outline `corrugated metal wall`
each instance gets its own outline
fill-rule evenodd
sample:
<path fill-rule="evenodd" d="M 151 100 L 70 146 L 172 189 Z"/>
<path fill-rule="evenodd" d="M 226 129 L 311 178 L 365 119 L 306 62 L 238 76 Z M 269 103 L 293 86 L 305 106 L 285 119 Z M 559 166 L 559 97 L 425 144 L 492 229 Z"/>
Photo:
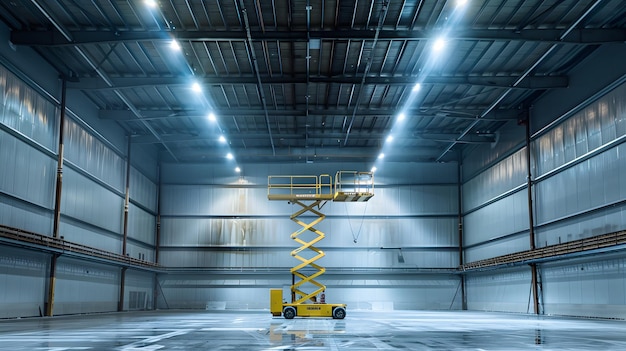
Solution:
<path fill-rule="evenodd" d="M 267 175 L 334 174 L 338 169 L 321 168 L 316 165 L 272 165 L 271 169 L 265 165 L 246 165 L 243 176 L 214 173 L 210 166 L 169 164 L 163 166 L 163 182 L 161 195 L 162 227 L 160 250 L 161 263 L 167 267 L 196 268 L 270 272 L 272 284 L 280 286 L 290 283 L 289 269 L 298 262 L 289 253 L 298 246 L 288 236 L 301 227 L 289 220 L 289 216 L 302 207 L 282 201 L 268 201 L 267 196 Z M 408 164 L 389 164 L 377 179 L 374 198 L 365 203 L 327 202 L 321 211 L 328 217 L 316 227 L 327 236 L 318 246 L 328 254 L 319 262 L 329 269 L 342 272 L 356 270 L 379 274 L 381 269 L 450 268 L 458 266 L 458 235 L 457 231 L 458 199 L 456 180 L 456 165 Z M 401 279 L 422 283 L 406 284 L 392 279 L 382 285 L 374 284 L 371 289 L 400 290 L 392 294 L 385 294 L 387 306 L 430 308 L 458 308 L 458 301 L 453 303 L 459 280 L 456 276 L 428 276 L 413 275 Z M 239 279 L 235 277 L 226 277 L 222 294 L 211 291 L 220 288 L 220 283 L 211 283 L 211 289 L 192 290 L 196 280 L 202 281 L 207 276 L 187 275 L 182 279 L 173 274 L 160 276 L 160 283 L 164 286 L 165 300 L 176 307 L 203 306 L 221 296 L 228 296 L 228 306 L 254 306 L 266 308 L 268 283 L 259 293 L 242 293 L 238 283 L 232 288 L 225 282 Z M 326 274 L 324 278 L 333 294 L 363 304 L 348 292 L 360 288 L 358 296 L 369 296 L 370 287 L 353 278 L 339 281 L 335 274 Z M 364 169 L 363 165 L 348 165 L 346 170 Z M 439 290 L 436 299 L 431 294 L 435 286 Z M 385 179 L 393 179 L 393 183 L 385 183 Z"/>
<path fill-rule="evenodd" d="M 531 147 L 533 158 L 532 171 L 535 182 L 533 189 L 536 247 L 542 247 L 626 229 L 626 130 L 626 84 L 622 83 L 602 94 L 587 105 L 571 113 L 568 117 L 533 136 Z M 528 226 L 525 149 L 523 148 L 465 181 L 463 188 L 465 261 L 469 262 L 530 249 Z M 542 312 L 547 313 L 598 317 L 625 318 L 626 310 L 624 300 L 615 296 L 623 296 L 626 289 L 626 278 L 618 274 L 623 266 L 623 258 L 607 260 L 597 255 L 593 261 L 587 262 L 585 267 L 563 263 L 540 264 Z M 514 286 L 530 292 L 530 271 L 508 270 L 468 276 L 468 308 L 519 312 L 527 310 L 529 295 L 508 287 Z M 506 294 L 506 302 L 499 303 Z M 542 111 L 532 111 L 538 116 Z"/>
<path fill-rule="evenodd" d="M 48 100 L 4 67 L 0 66 L 0 171 L 0 224 L 52 236 L 52 227 L 55 189 L 59 110 L 56 102 Z M 122 240 L 126 166 L 125 158 L 116 148 L 83 124 L 82 120 L 69 112 L 65 125 L 65 143 L 60 234 L 65 240 L 117 253 L 122 253 Z M 116 310 L 120 284 L 120 268 L 93 264 L 60 256 L 57 267 L 58 276 L 55 294 L 55 314 L 99 312 Z M 45 301 L 50 256 L 0 246 L 0 260 L 4 262 L 2 278 L 5 282 L 0 290 L 0 317 L 10 317 L 39 315 Z M 155 244 L 156 184 L 135 169 L 131 173 L 131 203 L 129 211 L 129 236 L 127 250 L 130 256 L 154 261 Z M 142 295 L 152 305 L 153 274 L 143 272 L 128 276 L 129 282 L 141 281 Z M 24 277 L 11 273 L 8 267 L 12 267 L 15 271 L 24 273 Z M 134 301 L 140 295 L 133 294 Z"/>
<path fill-rule="evenodd" d="M 0 246 L 0 318 L 41 316 L 45 309 L 44 302 L 46 284 L 46 280 L 49 270 L 49 255 L 42 253 L 4 246 Z"/>

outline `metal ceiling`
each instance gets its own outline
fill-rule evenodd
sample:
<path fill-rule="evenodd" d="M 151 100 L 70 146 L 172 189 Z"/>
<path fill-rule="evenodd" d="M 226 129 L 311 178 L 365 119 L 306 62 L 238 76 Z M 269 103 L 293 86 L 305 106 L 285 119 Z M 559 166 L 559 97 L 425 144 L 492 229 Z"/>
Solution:
<path fill-rule="evenodd" d="M 220 160 L 230 151 L 238 162 L 308 162 L 374 161 L 381 151 L 395 161 L 446 161 L 458 159 L 461 150 L 477 143 L 493 143 L 498 129 L 520 115 L 520 108 L 529 105 L 546 91 L 568 87 L 568 72 L 601 44 L 626 41 L 626 2 L 621 0 L 595 1 L 556 0 L 542 1 L 468 0 L 464 7 L 456 1 L 416 1 L 210 0 L 160 0 L 152 10 L 144 0 L 12 0 L 0 2 L 0 17 L 12 30 L 12 44 L 33 47 L 64 76 L 72 77 L 67 88 L 81 90 L 100 110 L 99 118 L 120 124 L 137 144 L 154 144 L 164 161 L 205 162 Z M 445 48 L 436 53 L 436 38 L 445 36 Z M 191 82 L 200 83 L 201 93 L 192 92 Z M 174 38 L 180 43 L 179 52 L 169 46 Z M 206 118 L 211 111 L 218 117 L 215 123 Z M 226 144 L 217 140 L 222 133 L 227 139 Z M 400 113 L 407 115 L 403 121 L 397 120 Z"/>

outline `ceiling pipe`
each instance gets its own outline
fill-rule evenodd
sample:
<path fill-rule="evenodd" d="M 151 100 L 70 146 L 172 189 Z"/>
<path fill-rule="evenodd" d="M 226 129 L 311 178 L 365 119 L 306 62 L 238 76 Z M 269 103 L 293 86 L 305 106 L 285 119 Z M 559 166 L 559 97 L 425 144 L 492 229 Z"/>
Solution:
<path fill-rule="evenodd" d="M 164 147 L 177 162 L 178 160 L 170 148 L 163 142 L 158 134 L 147 122 L 143 120 L 139 111 L 118 89 L 113 89 L 114 93 L 119 97 L 142 123 L 161 143 Z M 30 0 L 37 8 L 69 42 L 72 42 L 72 38 L 69 31 L 67 31 L 61 23 L 55 19 L 53 17 L 37 0 Z M 103 80 L 107 85 L 114 88 L 114 84 L 107 74 L 101 70 L 85 52 L 79 46 L 74 46 L 74 48 L 78 53 L 88 64 Z"/>
<path fill-rule="evenodd" d="M 254 49 L 253 42 L 247 11 L 245 7 L 244 0 L 238 0 L 241 7 L 241 12 L 243 15 L 247 39 L 247 45 L 249 49 L 250 55 L 252 59 L 253 66 L 257 80 L 257 84 L 265 117 L 266 122 L 270 140 L 272 150 L 274 155 L 276 154 L 271 128 L 267 106 L 266 98 L 264 92 L 260 74 L 259 69 L 257 57 Z"/>
<path fill-rule="evenodd" d="M 540 57 L 526 70 L 522 74 L 507 90 L 502 93 L 498 99 L 497 99 L 484 111 L 466 128 L 463 131 L 457 139 L 446 147 L 444 151 L 436 158 L 436 162 L 440 162 L 445 155 L 456 145 L 458 144 L 459 140 L 469 133 L 474 126 L 475 126 L 500 103 L 509 94 L 540 64 L 561 44 L 557 42 L 551 45 L 545 53 Z M 573 24 L 568 27 L 566 31 L 561 34 L 558 41 L 561 42 L 573 31 L 578 24 L 602 2 L 602 0 L 596 0 Z"/>

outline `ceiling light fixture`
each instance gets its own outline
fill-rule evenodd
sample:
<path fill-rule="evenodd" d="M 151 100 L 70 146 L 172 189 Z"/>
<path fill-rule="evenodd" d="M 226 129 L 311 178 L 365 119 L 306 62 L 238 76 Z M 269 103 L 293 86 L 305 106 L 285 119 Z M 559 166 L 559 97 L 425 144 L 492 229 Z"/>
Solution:
<path fill-rule="evenodd" d="M 216 121 L 216 117 L 214 113 L 212 113 L 212 112 L 208 114 L 208 117 L 209 121 L 214 122 Z"/>
<path fill-rule="evenodd" d="M 231 154 L 233 153 L 228 153 L 226 156 L 227 159 L 231 160 L 235 157 Z"/>
<path fill-rule="evenodd" d="M 392 135 L 389 135 L 386 139 L 387 142 L 392 142 L 394 138 Z"/>
<path fill-rule="evenodd" d="M 421 84 L 419 83 L 417 83 L 413 86 L 412 91 L 415 92 L 416 92 L 420 90 L 421 88 Z"/>
<path fill-rule="evenodd" d="M 444 38 L 441 37 L 436 39 L 433 45 L 433 50 L 436 52 L 440 52 L 445 48 L 446 44 L 446 42 Z"/>
<path fill-rule="evenodd" d="M 240 167 L 236 167 L 235 170 L 235 172 L 240 173 L 241 171 Z"/>
<path fill-rule="evenodd" d="M 371 168 L 371 172 L 373 173 L 377 171 L 377 166 L 376 168 L 375 166 Z"/>
<path fill-rule="evenodd" d="M 173 39 L 170 43 L 170 48 L 175 51 L 180 51 L 181 49 L 181 47 L 179 43 L 176 39 Z"/>
<path fill-rule="evenodd" d="M 225 139 L 224 135 L 220 135 L 219 138 L 219 142 L 224 143 L 226 142 L 226 137 Z"/>
<path fill-rule="evenodd" d="M 406 117 L 407 116 L 403 113 L 400 113 L 398 116 L 398 121 L 403 121 Z"/>
<path fill-rule="evenodd" d="M 378 157 L 378 159 L 382 159 L 386 156 L 385 155 L 384 153 L 380 153 Z"/>
<path fill-rule="evenodd" d="M 144 1 L 147 6 L 151 8 L 156 8 L 158 5 L 156 1 L 157 0 L 146 0 Z"/>
<path fill-rule="evenodd" d="M 200 84 L 196 82 L 195 81 L 192 85 L 192 90 L 197 93 L 200 93 L 202 90 L 202 88 Z"/>
<path fill-rule="evenodd" d="M 462 7 L 466 5 L 468 1 L 466 0 L 457 0 L 456 3 L 457 7 Z"/>

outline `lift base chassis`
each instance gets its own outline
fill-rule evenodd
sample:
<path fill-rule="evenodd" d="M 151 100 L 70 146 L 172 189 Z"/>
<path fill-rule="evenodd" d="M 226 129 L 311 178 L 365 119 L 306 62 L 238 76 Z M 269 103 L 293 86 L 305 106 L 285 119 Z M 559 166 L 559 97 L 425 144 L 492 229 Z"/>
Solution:
<path fill-rule="evenodd" d="M 282 311 L 272 311 L 272 316 L 279 316 L 283 315 L 285 319 L 291 319 L 295 317 L 331 317 L 335 319 L 343 319 L 346 315 L 346 304 L 328 304 L 324 303 L 306 304 L 294 304 L 289 303 L 285 304 L 282 304 Z"/>

